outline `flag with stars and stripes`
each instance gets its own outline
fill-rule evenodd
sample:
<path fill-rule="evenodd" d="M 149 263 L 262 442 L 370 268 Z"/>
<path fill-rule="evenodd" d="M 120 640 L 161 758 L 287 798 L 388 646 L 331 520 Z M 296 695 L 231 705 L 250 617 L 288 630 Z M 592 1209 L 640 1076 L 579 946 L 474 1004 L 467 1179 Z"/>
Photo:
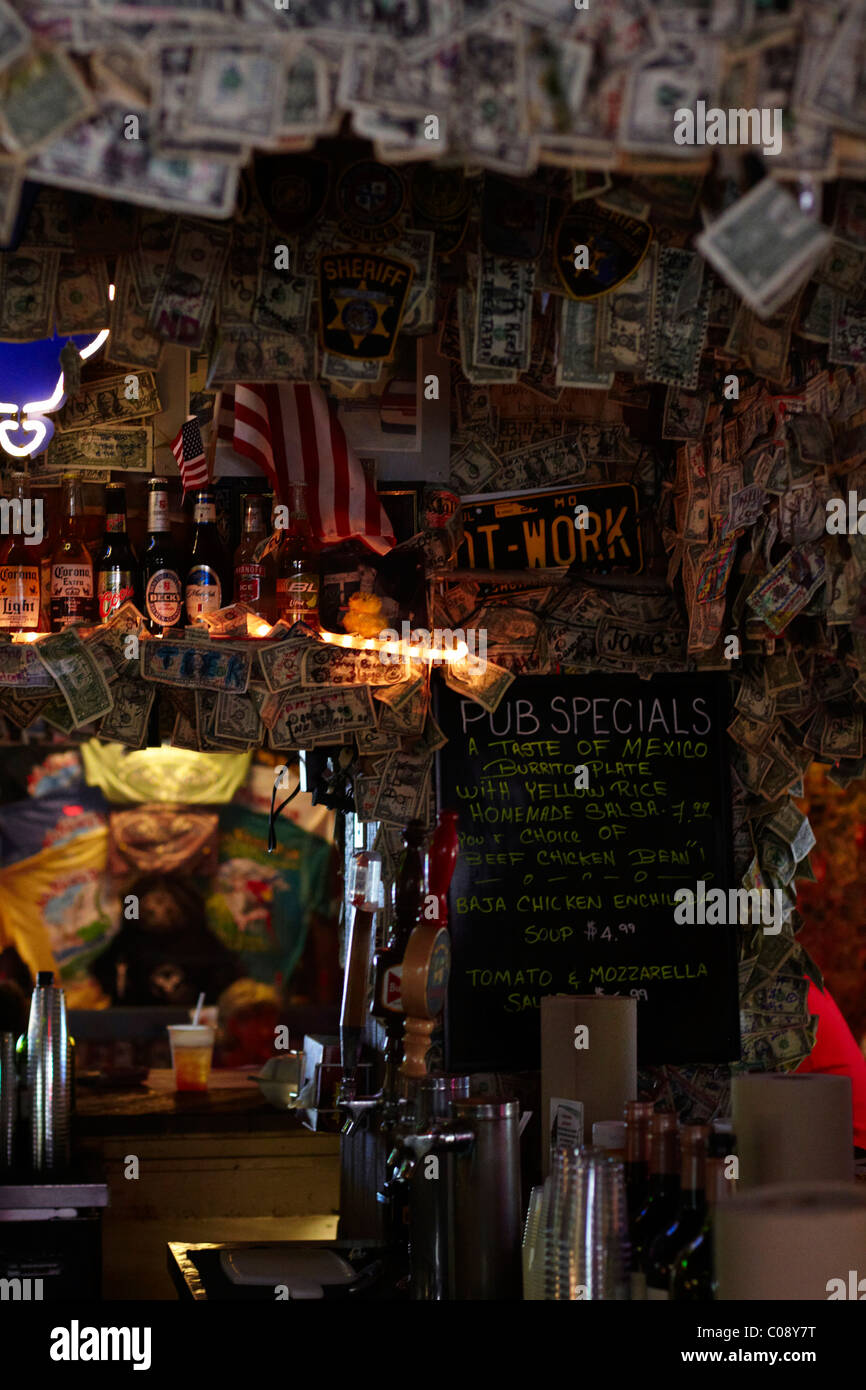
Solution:
<path fill-rule="evenodd" d="M 209 480 L 205 451 L 198 421 L 192 417 L 183 424 L 171 447 L 180 471 L 184 493 L 193 488 L 205 486 Z"/>

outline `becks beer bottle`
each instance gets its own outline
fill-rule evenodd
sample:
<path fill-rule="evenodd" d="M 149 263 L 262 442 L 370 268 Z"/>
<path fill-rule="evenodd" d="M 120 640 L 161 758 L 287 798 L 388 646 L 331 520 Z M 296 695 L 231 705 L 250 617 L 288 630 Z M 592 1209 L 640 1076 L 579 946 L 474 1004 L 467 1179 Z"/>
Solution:
<path fill-rule="evenodd" d="M 28 529 L 33 525 L 33 505 L 27 496 L 26 479 L 23 473 L 12 473 L 12 496 L 9 509 L 10 522 L 9 537 L 0 552 L 0 632 L 40 631 L 40 579 L 39 554 L 41 538 L 35 530 L 28 531 L 32 542 L 28 544 L 26 539 L 28 532 L 21 523 L 26 521 Z"/>
<path fill-rule="evenodd" d="M 171 537 L 169 513 L 169 481 L 163 477 L 154 477 L 148 483 L 148 512 L 147 517 L 148 543 L 142 560 L 142 585 L 144 592 L 144 610 L 148 631 L 159 635 L 164 629 L 179 625 L 182 621 L 183 607 L 183 584 Z"/>
<path fill-rule="evenodd" d="M 137 577 L 138 565 L 127 534 L 126 493 L 123 483 L 107 483 L 105 491 L 105 526 L 102 548 L 96 564 L 97 617 L 100 623 L 107 624 L 125 602 L 130 601 L 139 604 Z"/>
<path fill-rule="evenodd" d="M 60 539 L 52 554 L 51 564 L 50 615 L 52 631 L 59 631 L 71 625 L 89 625 L 95 621 L 94 566 L 84 540 L 85 519 L 81 486 L 76 474 L 64 474 L 62 479 L 63 491 L 63 503 Z"/>
<path fill-rule="evenodd" d="M 194 509 L 194 533 L 190 561 L 185 580 L 184 591 L 187 624 L 192 625 L 203 625 L 203 615 L 223 607 L 229 600 L 224 595 L 224 578 L 226 567 L 226 556 L 217 529 L 215 495 L 211 489 L 196 490 Z"/>

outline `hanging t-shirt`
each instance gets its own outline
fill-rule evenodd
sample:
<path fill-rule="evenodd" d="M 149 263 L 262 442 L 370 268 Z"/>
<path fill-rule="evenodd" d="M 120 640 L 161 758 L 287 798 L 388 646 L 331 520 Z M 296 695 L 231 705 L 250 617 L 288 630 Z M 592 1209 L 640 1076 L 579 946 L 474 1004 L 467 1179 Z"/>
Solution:
<path fill-rule="evenodd" d="M 41 970 L 57 971 L 64 980 L 85 975 L 88 965 L 105 947 L 119 920 L 119 900 L 105 873 L 108 833 L 104 826 L 74 836 L 0 869 L 0 946 L 13 945 L 34 976 Z"/>
<path fill-rule="evenodd" d="M 37 854 L 44 850 L 63 845 L 79 836 L 104 828 L 108 822 L 109 807 L 100 791 L 81 782 L 77 786 L 59 794 L 36 796 L 0 806 L 0 863 L 6 866 Z"/>
<path fill-rule="evenodd" d="M 334 845 L 319 835 L 309 833 L 296 822 L 282 817 L 276 821 L 277 849 L 270 855 L 267 850 L 268 816 L 235 804 L 221 809 L 217 878 L 211 881 L 207 903 L 208 923 L 222 941 L 239 955 L 246 975 L 268 984 L 287 985 L 302 954 L 313 915 L 328 916 L 334 911 Z"/>

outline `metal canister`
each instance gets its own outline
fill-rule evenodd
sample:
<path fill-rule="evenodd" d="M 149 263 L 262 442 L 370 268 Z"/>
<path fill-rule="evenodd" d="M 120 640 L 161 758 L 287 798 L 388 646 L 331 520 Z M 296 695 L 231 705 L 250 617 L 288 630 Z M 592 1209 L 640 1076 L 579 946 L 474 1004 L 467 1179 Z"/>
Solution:
<path fill-rule="evenodd" d="M 31 1164 L 35 1171 L 58 1171 L 68 1166 L 70 1154 L 71 1085 L 70 1055 L 64 990 L 54 986 L 52 972 L 39 972 L 31 1003 L 27 1034 L 27 1083 L 30 1095 Z"/>
<path fill-rule="evenodd" d="M 475 1142 L 470 1152 L 456 1160 L 455 1199 L 455 1296 L 462 1300 L 507 1300 L 522 1298 L 521 1251 L 521 1203 L 519 1135 L 519 1102 L 486 1096 L 472 1096 L 455 1101 L 454 1112 L 458 1122 L 475 1131 Z"/>
<path fill-rule="evenodd" d="M 0 1035 L 0 1171 L 8 1171 L 14 1167 L 18 1103 L 18 1090 L 16 1064 L 16 1042 L 14 1033 L 3 1031 Z"/>
<path fill-rule="evenodd" d="M 429 1156 L 437 1161 L 434 1173 L 430 1172 L 424 1158 L 419 1160 L 411 1179 L 409 1202 L 409 1219 L 412 1298 L 420 1300 L 439 1301 L 454 1298 L 454 1196 L 456 1156 L 446 1150 L 433 1150 Z M 468 1076 L 438 1075 L 419 1079 L 415 1091 L 415 1118 L 418 1129 L 422 1131 L 452 1118 L 454 1102 L 469 1095 L 470 1081 Z"/>

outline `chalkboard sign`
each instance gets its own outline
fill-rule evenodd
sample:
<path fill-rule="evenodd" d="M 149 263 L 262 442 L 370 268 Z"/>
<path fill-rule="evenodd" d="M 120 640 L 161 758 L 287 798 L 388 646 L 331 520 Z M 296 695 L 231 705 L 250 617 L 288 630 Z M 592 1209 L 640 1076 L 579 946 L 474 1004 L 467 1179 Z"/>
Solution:
<path fill-rule="evenodd" d="M 587 677 L 531 676 L 515 679 L 494 714 L 444 688 L 438 692 L 437 719 L 449 740 L 438 762 L 439 805 L 459 811 L 460 851 L 449 897 L 453 960 L 445 1022 L 447 1067 L 452 1071 L 534 1069 L 540 1065 L 540 998 L 552 993 L 629 993 L 638 999 L 638 1051 L 641 1064 L 727 1061 L 739 1057 L 736 926 L 680 925 L 673 919 L 677 888 L 732 887 L 730 799 L 726 751 L 727 681 L 710 675 L 655 676 L 650 681 L 607 673 Z"/>

